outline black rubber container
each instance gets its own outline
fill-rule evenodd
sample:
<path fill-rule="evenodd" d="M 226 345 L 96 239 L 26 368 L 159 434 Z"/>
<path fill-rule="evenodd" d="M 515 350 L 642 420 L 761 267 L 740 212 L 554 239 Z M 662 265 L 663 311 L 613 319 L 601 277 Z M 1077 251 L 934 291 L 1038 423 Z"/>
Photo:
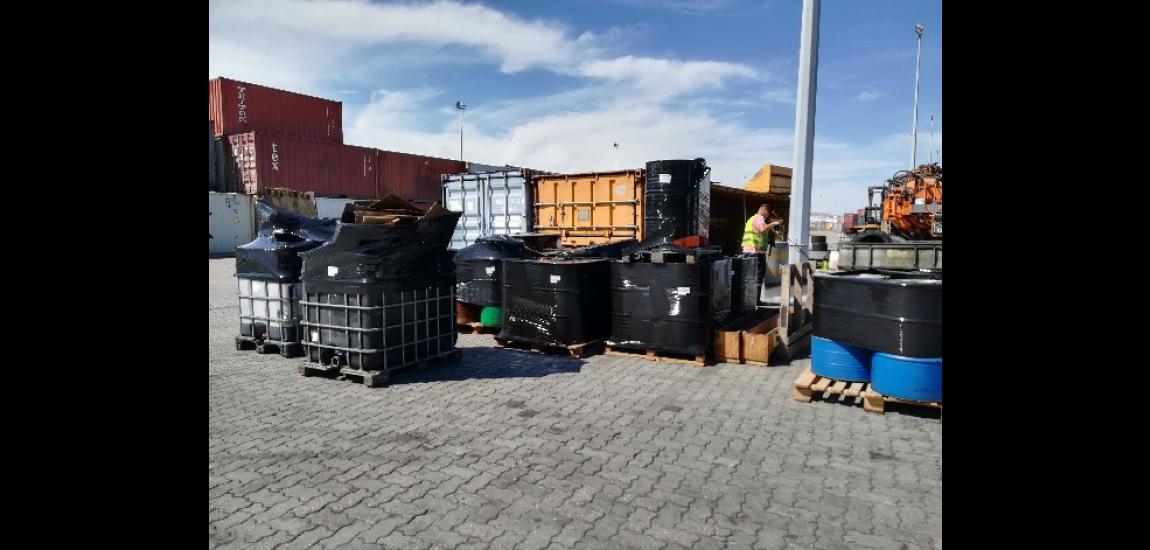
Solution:
<path fill-rule="evenodd" d="M 504 259 L 519 259 L 534 255 L 527 252 L 524 241 L 505 236 L 498 235 L 477 238 L 475 243 L 458 251 L 454 259 L 456 267 L 457 283 L 456 299 L 461 302 L 483 306 L 500 306 L 502 302 L 502 263 Z"/>
<path fill-rule="evenodd" d="M 942 358 L 942 277 L 933 278 L 918 277 L 914 278 L 871 274 L 838 274 L 821 272 L 814 275 L 814 336 L 879 352 L 908 357 Z"/>
<path fill-rule="evenodd" d="M 749 255 L 747 256 L 738 256 L 731 258 L 732 268 L 731 311 L 735 314 L 743 313 L 756 309 L 757 301 L 760 290 L 760 259 L 762 255 Z"/>
<path fill-rule="evenodd" d="M 639 349 L 654 349 L 659 351 L 692 355 L 700 355 L 705 353 L 711 338 L 711 326 L 716 313 L 713 301 L 712 290 L 722 293 L 723 289 L 713 289 L 716 271 L 730 273 L 729 260 L 725 258 L 692 264 L 682 263 L 613 262 L 611 268 L 611 345 Z"/>
<path fill-rule="evenodd" d="M 577 258 L 573 259 L 533 259 L 503 260 L 503 306 L 502 329 L 498 337 L 509 340 L 561 344 L 587 343 L 609 337 L 611 324 L 609 279 L 611 262 L 606 259 Z"/>
<path fill-rule="evenodd" d="M 672 240 L 690 236 L 708 237 L 710 211 L 710 170 L 703 158 L 691 160 L 666 160 L 647 162 L 646 167 L 646 177 L 644 193 L 644 205 L 645 239 L 663 239 Z"/>

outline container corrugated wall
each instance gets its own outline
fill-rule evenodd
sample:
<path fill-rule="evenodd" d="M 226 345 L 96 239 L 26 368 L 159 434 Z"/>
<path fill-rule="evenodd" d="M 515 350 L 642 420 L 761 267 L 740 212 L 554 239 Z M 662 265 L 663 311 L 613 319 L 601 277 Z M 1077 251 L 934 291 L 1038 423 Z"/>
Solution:
<path fill-rule="evenodd" d="M 512 235 L 530 232 L 530 172 L 519 170 L 506 170 L 492 173 L 450 174 L 443 176 L 443 201 L 448 210 L 463 212 L 452 238 L 451 249 L 460 249 L 470 245 L 480 236 L 497 235 Z"/>
<path fill-rule="evenodd" d="M 280 187 L 323 195 L 365 199 L 376 198 L 378 150 L 362 147 L 297 139 L 252 132 L 229 136 L 231 153 L 238 170 L 237 185 L 244 193 L 257 194 L 264 189 Z"/>
<path fill-rule="evenodd" d="M 251 242 L 255 237 L 255 221 L 253 197 L 247 195 L 234 193 L 219 193 L 209 192 L 209 256 L 234 255 L 235 247 Z"/>
<path fill-rule="evenodd" d="M 342 122 L 342 106 L 340 102 L 223 78 L 209 79 L 209 119 L 214 122 L 214 136 L 224 136 L 252 132 L 263 132 L 291 137 L 337 143 L 343 143 Z"/>
<path fill-rule="evenodd" d="M 583 245 L 615 242 L 633 238 L 641 240 L 643 236 L 643 210 L 644 170 L 625 170 L 612 172 L 550 175 L 539 175 L 532 178 L 534 232 L 559 234 L 561 243 L 567 245 Z"/>
<path fill-rule="evenodd" d="M 454 174 L 466 172 L 466 165 L 460 161 L 387 151 L 379 151 L 379 177 L 375 196 L 382 197 L 388 194 L 395 194 L 415 202 L 430 203 L 440 201 L 442 194 L 442 175 L 447 174 Z"/>

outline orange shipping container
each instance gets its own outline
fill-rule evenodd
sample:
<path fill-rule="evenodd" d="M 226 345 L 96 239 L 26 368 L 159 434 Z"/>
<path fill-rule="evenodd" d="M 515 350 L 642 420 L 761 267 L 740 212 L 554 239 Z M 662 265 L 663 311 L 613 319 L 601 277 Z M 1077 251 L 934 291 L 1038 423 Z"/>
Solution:
<path fill-rule="evenodd" d="M 534 232 L 560 235 L 560 244 L 578 246 L 615 242 L 633 238 L 641 240 L 643 236 L 643 214 L 644 170 L 624 170 L 612 172 L 546 175 L 539 175 L 532 179 L 534 226 Z"/>

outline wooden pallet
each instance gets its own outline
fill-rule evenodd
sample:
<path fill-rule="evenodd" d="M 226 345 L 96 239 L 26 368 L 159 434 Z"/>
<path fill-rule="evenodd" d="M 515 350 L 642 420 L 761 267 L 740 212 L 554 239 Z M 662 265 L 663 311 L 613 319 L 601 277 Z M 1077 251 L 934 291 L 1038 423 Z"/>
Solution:
<path fill-rule="evenodd" d="M 359 378 L 363 384 L 369 387 L 377 387 L 389 385 L 391 373 L 407 370 L 423 371 L 436 364 L 444 362 L 459 360 L 462 356 L 461 350 L 455 349 L 449 354 L 404 366 L 386 370 L 362 370 L 345 367 L 326 365 L 306 361 L 297 366 L 297 370 L 302 376 L 309 377 L 315 376 L 338 377 L 346 380 L 352 378 Z"/>
<path fill-rule="evenodd" d="M 455 326 L 458 332 L 466 334 L 496 334 L 500 331 L 500 327 L 492 327 L 486 326 L 479 322 L 471 322 L 467 323 L 460 323 Z"/>
<path fill-rule="evenodd" d="M 303 356 L 303 350 L 302 345 L 298 342 L 278 342 L 263 340 L 258 340 L 250 337 L 242 336 L 237 336 L 235 340 L 237 350 L 254 350 L 260 354 L 278 353 L 282 356 L 288 358 Z"/>
<path fill-rule="evenodd" d="M 540 353 L 560 353 L 569 355 L 573 357 L 580 358 L 590 354 L 597 347 L 602 344 L 602 340 L 596 340 L 573 344 L 560 344 L 541 342 L 527 342 L 515 340 L 509 340 L 496 337 L 494 346 L 497 348 L 515 349 Z"/>
<path fill-rule="evenodd" d="M 795 380 L 793 397 L 799 402 L 810 402 L 814 396 L 820 394 L 824 400 L 838 395 L 840 399 L 854 399 L 856 404 L 861 400 L 865 411 L 884 413 L 887 402 L 937 409 L 941 412 L 942 402 L 924 402 L 912 401 L 883 395 L 875 391 L 868 382 L 852 382 L 834 379 L 814 374 L 809 367 Z"/>
<path fill-rule="evenodd" d="M 706 366 L 709 358 L 705 355 L 697 355 L 692 359 L 685 359 L 686 356 L 681 354 L 671 354 L 652 349 L 639 349 L 615 347 L 608 345 L 605 353 L 611 355 L 624 356 L 639 359 L 644 359 L 652 361 L 695 366 Z"/>

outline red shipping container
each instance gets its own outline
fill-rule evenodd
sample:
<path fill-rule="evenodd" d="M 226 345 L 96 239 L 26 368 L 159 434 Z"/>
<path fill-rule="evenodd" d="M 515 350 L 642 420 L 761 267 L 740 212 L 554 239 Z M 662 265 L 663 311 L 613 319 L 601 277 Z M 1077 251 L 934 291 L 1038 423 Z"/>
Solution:
<path fill-rule="evenodd" d="M 379 151 L 379 178 L 376 196 L 383 197 L 391 192 L 412 201 L 427 203 L 441 201 L 443 184 L 441 174 L 456 174 L 466 172 L 466 164 L 459 161 L 432 157 L 387 151 Z"/>
<path fill-rule="evenodd" d="M 209 119 L 214 122 L 214 132 L 216 137 L 251 132 L 257 132 L 336 143 L 343 143 L 342 124 L 342 102 L 329 100 L 223 78 L 209 79 Z"/>
<path fill-rule="evenodd" d="M 290 138 L 255 132 L 228 136 L 236 171 L 235 180 L 243 193 L 257 194 L 264 189 L 282 187 L 304 192 L 311 191 L 321 196 L 341 196 L 360 199 L 371 199 L 376 197 L 378 151 L 370 148 Z"/>

